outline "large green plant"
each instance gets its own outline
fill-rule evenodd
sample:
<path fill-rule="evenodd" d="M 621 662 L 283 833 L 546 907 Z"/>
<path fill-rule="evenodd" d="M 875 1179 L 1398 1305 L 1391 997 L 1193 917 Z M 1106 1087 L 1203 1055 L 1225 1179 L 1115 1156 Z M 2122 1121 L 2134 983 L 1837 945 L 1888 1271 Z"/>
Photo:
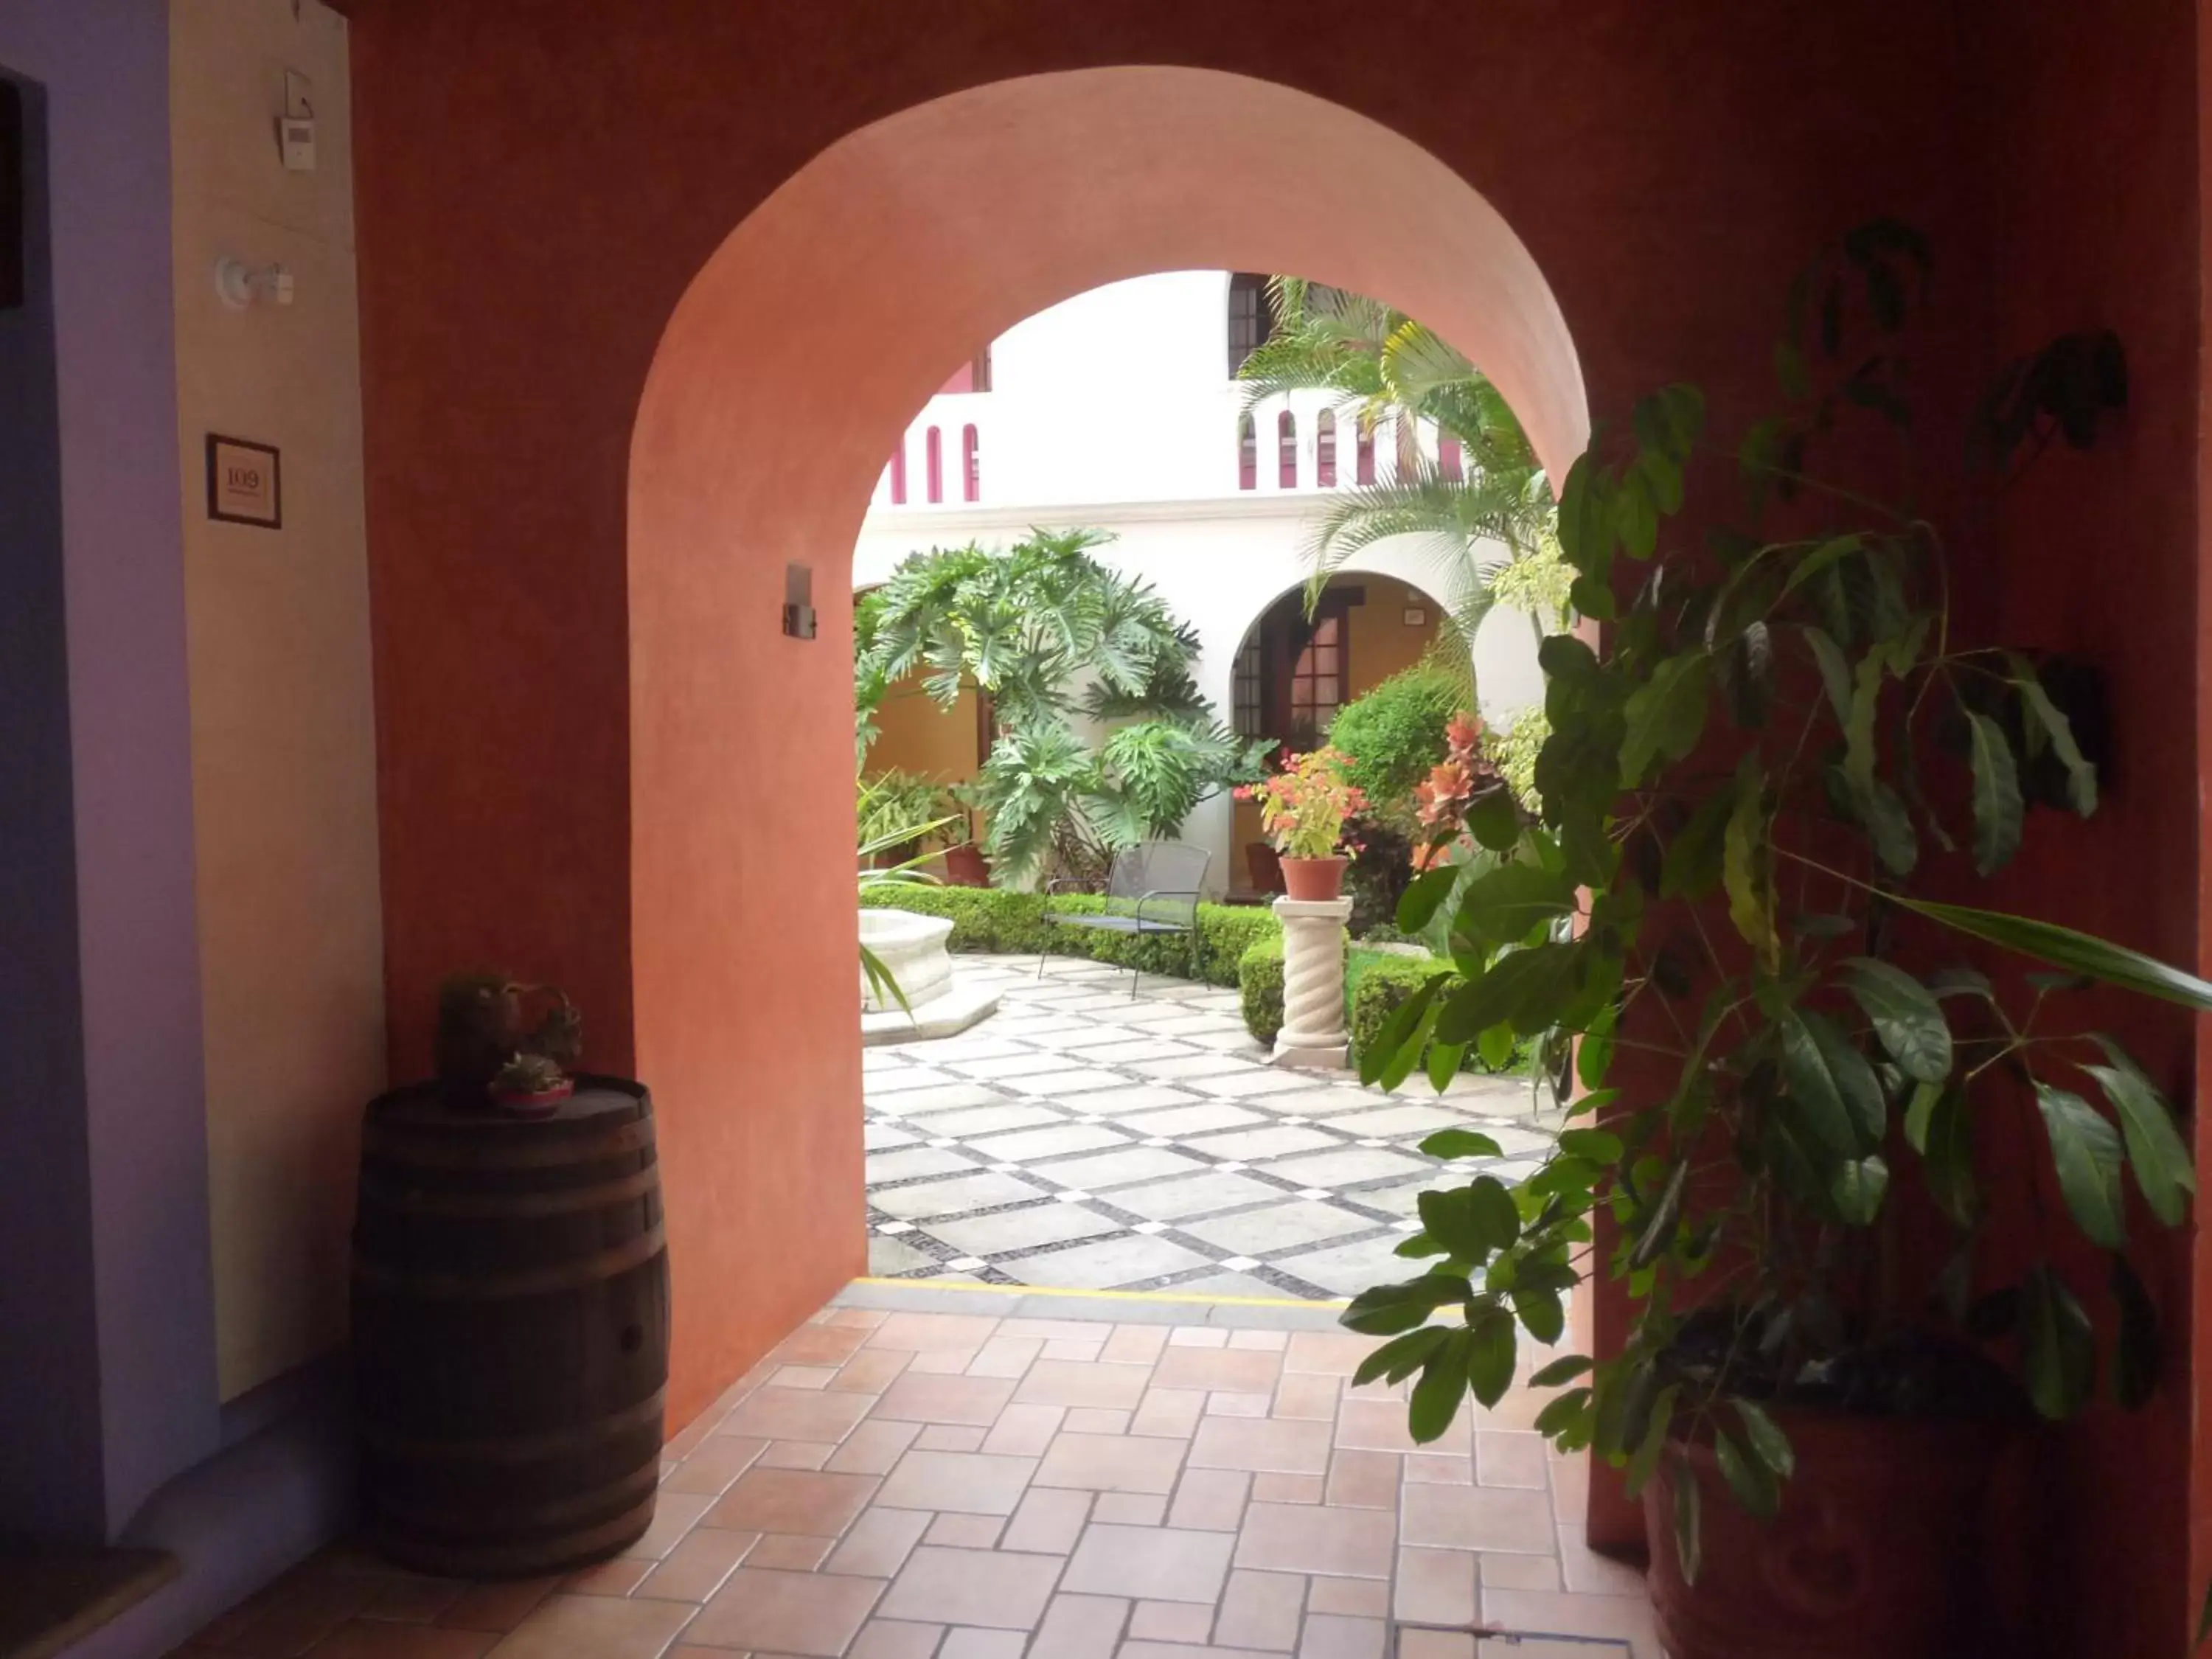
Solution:
<path fill-rule="evenodd" d="M 1472 690 L 1467 672 L 1426 659 L 1389 677 L 1338 709 L 1328 730 L 1328 743 L 1346 757 L 1346 779 L 1363 792 L 1370 815 L 1402 828 L 1412 823 L 1413 790 L 1444 757 L 1448 748 L 1447 730 L 1454 715 L 1468 706 Z"/>
<path fill-rule="evenodd" d="M 1536 1423 L 1562 1449 L 1595 1448 L 1639 1487 L 1692 1438 L 1706 1441 L 1738 1499 L 1770 1513 L 1795 1463 L 1776 1401 L 1910 1413 L 1969 1376 L 2002 1395 L 2004 1359 L 2036 1412 L 2062 1419 L 2091 1400 L 2101 1366 L 2123 1404 L 2143 1398 L 2155 1365 L 2157 1315 L 2126 1254 L 2132 1228 L 2181 1224 L 2196 1182 L 2172 1109 L 2147 1071 L 2079 1012 L 2075 991 L 2094 981 L 2206 1010 L 2212 985 L 2127 949 L 2048 922 L 1953 902 L 2012 859 L 2033 806 L 2090 815 L 2100 789 L 2081 670 L 1959 638 L 1944 542 L 1923 518 L 1811 473 L 1812 448 L 1839 427 L 1908 422 L 1899 336 L 1926 263 L 1918 238 L 1887 222 L 1856 232 L 1800 281 L 1778 361 L 1787 407 L 1729 452 L 1708 441 L 1700 394 L 1672 386 L 1593 442 L 1564 488 L 1560 528 L 1579 609 L 1606 622 L 1601 645 L 1562 636 L 1544 642 L 1550 730 L 1535 765 L 1540 817 L 1495 787 L 1468 807 L 1465 828 L 1501 862 L 1474 881 L 1439 869 L 1408 890 L 1401 923 L 1418 927 L 1445 902 L 1461 984 L 1435 975 L 1362 1059 L 1364 1077 L 1395 1084 L 1423 1056 L 1441 1078 L 1463 1043 L 1527 1039 L 1586 1090 L 1542 1169 L 1513 1190 L 1486 1176 L 1421 1195 L 1422 1231 L 1400 1249 L 1427 1271 L 1357 1297 L 1345 1322 L 1390 1338 L 1359 1375 L 1412 1378 L 1412 1433 L 1435 1438 L 1470 1392 L 1488 1406 L 1510 1384 L 1519 1340 L 1559 1340 L 1566 1293 L 1593 1273 L 1621 1281 L 1636 1312 L 1620 1352 L 1556 1358 L 1531 1379 L 1555 1394 Z M 2061 340 L 2010 374 L 1975 426 L 1979 449 L 2001 469 L 2057 435 L 2085 446 L 2125 387 L 2116 343 L 2088 335 Z M 1692 473 L 1720 458 L 1741 476 L 1747 522 L 1683 547 L 1671 529 Z M 1948 1263 L 1912 1283 L 1897 1229 L 1906 1192 L 1954 1231 Z M 1686 1573 L 1698 1565 L 1698 1484 L 1678 1470 L 1674 1531 Z M 2116 1322 L 2100 1332 L 2069 1231 L 2101 1252 Z M 1985 1248 L 1984 1221 L 1998 1205 L 2033 1218 L 2027 1255 Z M 1959 936 L 2043 962 L 2057 972 L 1982 971 Z M 1983 1160 L 1977 1148 L 2032 1134 L 2050 1162 Z M 1426 1144 L 1435 1156 L 1496 1155 L 1480 1134 L 1451 1130 Z"/>
<path fill-rule="evenodd" d="M 1052 866 L 1079 874 L 1100 870 L 1114 850 L 1175 832 L 1201 799 L 1257 775 L 1268 744 L 1242 740 L 1221 725 L 1190 678 L 1197 641 L 1148 585 L 1102 564 L 1090 551 L 1107 539 L 1097 532 L 1080 531 L 1037 532 L 1004 552 L 972 546 L 917 554 L 902 562 L 890 580 L 863 598 L 856 617 L 855 701 L 863 753 L 872 736 L 872 715 L 890 686 L 921 670 L 927 696 L 948 707 L 968 684 L 988 698 L 996 736 L 981 769 L 963 793 L 987 817 L 984 847 L 998 879 L 1021 885 Z M 1096 741 L 1077 730 L 1076 716 L 1109 729 Z"/>

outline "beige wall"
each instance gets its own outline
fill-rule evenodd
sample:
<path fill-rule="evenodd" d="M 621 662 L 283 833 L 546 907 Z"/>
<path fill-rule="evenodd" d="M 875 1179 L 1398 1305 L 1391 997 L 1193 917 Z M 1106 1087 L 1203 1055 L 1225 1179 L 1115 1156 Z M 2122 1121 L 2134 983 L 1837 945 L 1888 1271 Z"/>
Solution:
<path fill-rule="evenodd" d="M 359 1111 L 385 1078 L 374 739 L 368 629 L 345 24 L 314 0 L 295 18 L 292 0 L 173 0 L 171 8 L 175 282 L 198 888 L 220 1378 L 228 1399 L 329 1347 L 343 1336 L 345 1263 Z M 210 520 L 205 512 L 204 442 L 210 430 L 280 447 L 283 525 L 277 532 Z M 288 66 L 313 80 L 320 164 L 313 173 L 283 170 L 275 135 Z M 293 305 L 231 310 L 216 295 L 213 270 L 221 256 L 288 266 L 297 284 Z"/>
<path fill-rule="evenodd" d="M 1364 589 L 1364 603 L 1349 609 L 1349 689 L 1352 698 L 1364 693 L 1382 680 L 1416 663 L 1436 639 L 1439 611 L 1437 603 L 1415 586 L 1388 577 L 1363 574 L 1347 582 Z M 1408 606 L 1421 609 L 1425 620 L 1417 626 L 1408 626 L 1403 619 Z"/>
<path fill-rule="evenodd" d="M 976 693 L 964 685 L 951 707 L 939 707 L 922 689 L 927 672 L 919 671 L 890 689 L 878 711 L 878 736 L 867 752 L 866 770 L 872 775 L 895 769 L 947 783 L 963 781 L 976 775 L 978 763 Z"/>

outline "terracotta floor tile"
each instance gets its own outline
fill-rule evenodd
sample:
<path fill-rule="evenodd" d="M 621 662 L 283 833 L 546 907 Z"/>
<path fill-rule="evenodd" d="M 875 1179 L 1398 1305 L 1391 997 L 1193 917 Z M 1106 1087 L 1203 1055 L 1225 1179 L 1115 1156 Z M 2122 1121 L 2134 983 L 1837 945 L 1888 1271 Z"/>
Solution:
<path fill-rule="evenodd" d="M 1382 1619 L 1318 1613 L 1308 1615 L 1297 1652 L 1300 1659 L 1384 1659 L 1385 1623 Z"/>
<path fill-rule="evenodd" d="M 784 1365 L 779 1367 L 769 1380 L 774 1386 L 787 1388 L 823 1389 L 837 1374 L 835 1366 Z"/>
<path fill-rule="evenodd" d="M 1255 1419 L 1269 1417 L 1272 1407 L 1272 1395 L 1266 1394 L 1244 1393 L 1215 1390 L 1207 1395 L 1206 1414 Z"/>
<path fill-rule="evenodd" d="M 809 1322 L 871 1331 L 881 1325 L 890 1316 L 884 1310 L 848 1307 L 833 1307 L 823 1310 Z"/>
<path fill-rule="evenodd" d="M 1331 1431 L 1326 1422 L 1269 1419 L 1245 1419 L 1208 1416 L 1198 1426 L 1190 1453 L 1191 1467 L 1245 1469 L 1252 1472 L 1320 1475 L 1328 1468 Z"/>
<path fill-rule="evenodd" d="M 939 1659 L 1020 1659 L 1029 1638 L 1027 1631 L 994 1630 L 957 1627 L 948 1631 L 939 1652 Z"/>
<path fill-rule="evenodd" d="M 1560 1524 L 1587 1524 L 1589 1495 L 1589 1453 L 1582 1453 L 1562 1458 L 1547 1459 L 1554 1517 Z"/>
<path fill-rule="evenodd" d="M 896 1575 L 929 1525 L 931 1517 L 923 1512 L 872 1507 L 860 1514 L 828 1561 L 829 1572 L 887 1579 Z"/>
<path fill-rule="evenodd" d="M 1132 1413 L 1129 1410 L 1092 1407 L 1074 1407 L 1068 1410 L 1062 1426 L 1067 1432 L 1123 1436 L 1127 1433 Z"/>
<path fill-rule="evenodd" d="M 1390 1585 L 1376 1580 L 1330 1577 L 1312 1579 L 1307 1601 L 1310 1611 L 1379 1618 L 1390 1616 Z"/>
<path fill-rule="evenodd" d="M 545 1577 L 471 1585 L 438 1619 L 439 1625 L 495 1632 L 510 1631 L 552 1592 L 558 1581 L 556 1577 Z"/>
<path fill-rule="evenodd" d="M 834 1472 L 878 1474 L 888 1474 L 919 1436 L 922 1425 L 916 1423 L 870 1419 L 856 1425 L 823 1467 Z"/>
<path fill-rule="evenodd" d="M 875 1419 L 970 1425 L 988 1429 L 1014 1395 L 1016 1384 L 1012 1379 L 920 1374 L 909 1369 L 892 1383 L 877 1402 L 871 1414 Z"/>
<path fill-rule="evenodd" d="M 1210 1604 L 1183 1603 L 1139 1601 L 1132 1609 L 1128 1628 L 1129 1638 L 1154 1641 L 1206 1644 L 1210 1635 L 1215 1611 Z"/>
<path fill-rule="evenodd" d="M 811 1572 L 819 1567 L 836 1540 L 823 1536 L 787 1534 L 764 1534 L 745 1558 L 744 1565 L 750 1567 Z"/>
<path fill-rule="evenodd" d="M 714 1435 L 709 1437 L 680 1462 L 675 1471 L 661 1481 L 662 1491 L 720 1496 L 767 1449 L 769 1442 L 737 1435 Z"/>
<path fill-rule="evenodd" d="M 644 1534 L 621 1553 L 627 1558 L 658 1560 L 665 1556 L 681 1537 L 695 1527 L 716 1500 L 705 1495 L 662 1492 L 656 1498 L 653 1520 Z"/>
<path fill-rule="evenodd" d="M 693 1643 L 829 1659 L 838 1659 L 846 1650 L 884 1589 L 882 1580 L 833 1574 L 758 1570 L 740 1566 L 702 1611 L 685 1635 Z"/>
<path fill-rule="evenodd" d="M 1167 1522 L 1173 1526 L 1202 1530 L 1234 1532 L 1240 1527 L 1252 1477 L 1243 1471 L 1193 1468 L 1185 1474 L 1177 1488 Z"/>
<path fill-rule="evenodd" d="M 986 1431 L 979 1425 L 932 1424 L 923 1427 L 915 1443 L 916 1449 L 940 1452 L 972 1453 L 979 1450 L 986 1436 Z"/>
<path fill-rule="evenodd" d="M 1411 1484 L 1466 1486 L 1474 1484 L 1473 1456 L 1468 1453 L 1437 1454 L 1431 1450 L 1405 1455 L 1402 1458 L 1404 1480 Z"/>
<path fill-rule="evenodd" d="M 556 1595 L 546 1599 L 489 1651 L 498 1659 L 656 1659 L 697 1612 L 687 1603 Z"/>
<path fill-rule="evenodd" d="M 1161 1494 L 1171 1493 L 1182 1468 L 1186 1446 L 1181 1440 L 1064 1432 L 1056 1437 L 1035 1474 L 1040 1486 L 1079 1487 L 1098 1492 Z"/>
<path fill-rule="evenodd" d="M 1092 1504 L 1092 1518 L 1099 1522 L 1117 1524 L 1152 1526 L 1164 1524 L 1168 1503 L 1165 1496 L 1121 1492 L 1107 1492 L 1099 1494 Z"/>
<path fill-rule="evenodd" d="M 1403 1496 L 1404 1540 L 1407 1545 L 1549 1555 L 1558 1547 L 1546 1493 L 1517 1489 L 1407 1485 Z"/>
<path fill-rule="evenodd" d="M 844 1364 L 861 1348 L 868 1332 L 847 1327 L 811 1323 L 801 1326 L 769 1353 L 769 1358 L 783 1365 L 826 1365 L 833 1368 Z"/>
<path fill-rule="evenodd" d="M 908 1452 L 887 1479 L 875 1501 L 882 1506 L 1000 1516 L 1012 1516 L 1039 1465 L 1035 1458 L 998 1456 L 978 1453 L 935 1452 L 918 1449 Z"/>
<path fill-rule="evenodd" d="M 832 1391 L 878 1395 L 906 1369 L 914 1356 L 908 1352 L 893 1349 L 863 1349 L 848 1360 L 827 1386 Z"/>
<path fill-rule="evenodd" d="M 246 1659 L 288 1659 L 301 1654 L 360 1613 L 391 1581 L 379 1573 L 345 1570 L 331 1562 L 319 1560 L 304 1565 L 255 1597 L 250 1617 L 226 1644 L 228 1650 Z"/>
<path fill-rule="evenodd" d="M 915 1352 L 978 1347 L 996 1333 L 1001 1321 L 990 1316 L 894 1312 L 866 1336 L 866 1346 L 901 1348 Z"/>
<path fill-rule="evenodd" d="M 1281 1371 L 1282 1356 L 1273 1352 L 1231 1349 L 1202 1349 L 1170 1344 L 1152 1372 L 1155 1387 L 1272 1395 Z"/>
<path fill-rule="evenodd" d="M 1227 1347 L 1228 1334 L 1224 1329 L 1206 1326 L 1177 1326 L 1170 1328 L 1167 1340 L 1170 1346 L 1204 1349 L 1221 1349 Z"/>
<path fill-rule="evenodd" d="M 811 1471 L 823 1469 L 838 1448 L 835 1442 L 777 1441 L 769 1443 L 755 1463 L 755 1468 L 805 1470 Z"/>
<path fill-rule="evenodd" d="M 1546 1442 L 1535 1433 L 1479 1429 L 1474 1439 L 1477 1482 L 1485 1486 L 1541 1489 L 1547 1485 Z"/>
<path fill-rule="evenodd" d="M 362 1618 L 415 1623 L 432 1623 L 450 1608 L 469 1588 L 463 1581 L 411 1576 L 388 1583 L 362 1610 Z"/>
<path fill-rule="evenodd" d="M 1144 1396 L 1151 1368 L 1139 1364 L 1110 1364 L 1075 1361 L 1041 1360 L 1030 1368 L 1013 1397 L 1020 1402 L 1069 1407 L 1131 1408 L 1138 1406 Z"/>
<path fill-rule="evenodd" d="M 1048 1340 L 1045 1345 L 1042 1358 L 1095 1363 L 1102 1358 L 1102 1350 L 1108 1334 L 1103 1330 L 1095 1330 L 1093 1334 L 1081 1339 L 1064 1337 Z"/>
<path fill-rule="evenodd" d="M 1378 1344 L 1377 1340 L 1346 1333 L 1326 1332 L 1298 1332 L 1291 1333 L 1284 1356 L 1284 1370 L 1290 1372 L 1306 1372 L 1349 1377 Z"/>
<path fill-rule="evenodd" d="M 1238 1570 L 1231 1574 L 1221 1602 L 1213 1639 L 1224 1646 L 1289 1652 L 1297 1644 L 1308 1582 L 1303 1576 Z"/>
<path fill-rule="evenodd" d="M 885 1595 L 881 1607 L 884 1617 L 1000 1629 L 1030 1630 L 1036 1626 L 1062 1570 L 1062 1558 L 1054 1555 L 945 1549 L 924 1545 L 915 1549 Z"/>
<path fill-rule="evenodd" d="M 879 1486 L 877 1477 L 824 1472 L 755 1468 L 738 1480 L 709 1512 L 709 1524 L 731 1529 L 834 1537 L 843 1532 Z"/>
<path fill-rule="evenodd" d="M 1340 1406 L 1335 1443 L 1354 1449 L 1407 1452 L 1424 1449 L 1455 1453 L 1470 1449 L 1469 1412 L 1462 1410 L 1439 1439 L 1423 1444 L 1413 1442 L 1407 1430 L 1406 1406 L 1398 1401 L 1346 1398 Z"/>
<path fill-rule="evenodd" d="M 1054 1597 L 1030 1645 L 1029 1659 L 1113 1659 L 1130 1608 L 1127 1600 L 1062 1594 Z"/>
<path fill-rule="evenodd" d="M 1642 1567 L 1590 1550 L 1586 1542 L 1586 1528 L 1578 1524 L 1555 1528 L 1565 1590 L 1575 1594 L 1645 1596 L 1649 1592 Z"/>
<path fill-rule="evenodd" d="M 930 1659 L 944 1633 L 943 1626 L 872 1619 L 865 1625 L 850 1646 L 848 1659 Z"/>
<path fill-rule="evenodd" d="M 1470 1633 L 1409 1629 L 1400 1632 L 1397 1659 L 1478 1659 L 1474 1638 Z"/>
<path fill-rule="evenodd" d="M 944 1513 L 937 1515 L 925 1534 L 925 1541 L 942 1547 L 986 1549 L 994 1547 L 1006 1523 L 1002 1516 L 988 1514 Z"/>
<path fill-rule="evenodd" d="M 981 1346 L 967 1369 L 968 1374 L 999 1377 L 1018 1378 L 1042 1353 L 1045 1345 L 1042 1340 L 1000 1334 Z"/>
<path fill-rule="evenodd" d="M 338 1627 L 316 1644 L 313 1651 L 315 1659 L 478 1659 L 501 1638 L 496 1633 L 406 1622 L 380 1620 L 357 1620 Z"/>
<path fill-rule="evenodd" d="M 1263 1329 L 1233 1330 L 1230 1334 L 1227 1345 L 1232 1350 L 1238 1349 L 1279 1353 L 1285 1352 L 1288 1346 L 1289 1332 Z"/>
<path fill-rule="evenodd" d="M 717 1433 L 771 1440 L 839 1442 L 870 1411 L 870 1396 L 829 1390 L 796 1389 L 764 1387 L 741 1401 L 720 1424 Z"/>
<path fill-rule="evenodd" d="M 1465 1625 L 1473 1623 L 1476 1616 L 1476 1558 L 1468 1552 L 1408 1547 L 1399 1550 L 1393 1614 L 1399 1620 L 1419 1624 Z"/>
<path fill-rule="evenodd" d="M 1065 1339 L 1096 1342 L 1109 1328 L 1092 1321 L 1017 1317 L 1006 1319 L 1001 1322 L 999 1334 L 1002 1335 L 1028 1337 L 1048 1340 Z"/>
<path fill-rule="evenodd" d="M 1193 1435 L 1203 1414 L 1206 1396 L 1202 1390 L 1164 1390 L 1152 1388 L 1145 1394 L 1132 1419 L 1129 1432 L 1135 1436 L 1160 1436 L 1187 1438 Z"/>
<path fill-rule="evenodd" d="M 1190 1644 L 1131 1641 L 1124 1644 L 1119 1650 L 1118 1659 L 1272 1659 L 1272 1656 L 1261 1656 L 1252 1650 L 1225 1647 L 1209 1647 Z"/>
<path fill-rule="evenodd" d="M 1166 1345 L 1169 1330 L 1163 1326 L 1116 1325 L 1098 1356 L 1103 1362 L 1148 1364 L 1156 1361 Z"/>
<path fill-rule="evenodd" d="M 1191 1529 L 1104 1525 L 1095 1522 L 1085 1528 L 1068 1563 L 1063 1587 L 1072 1592 L 1157 1600 L 1212 1603 L 1221 1593 L 1235 1540 L 1231 1534 Z"/>
<path fill-rule="evenodd" d="M 1331 1504 L 1346 1507 L 1395 1510 L 1398 1504 L 1401 1474 L 1401 1459 L 1394 1454 L 1340 1449 L 1331 1457 L 1326 1488 L 1326 1501 Z"/>
<path fill-rule="evenodd" d="M 1388 1512 L 1310 1505 L 1253 1504 L 1249 1506 L 1236 1553 L 1237 1565 L 1257 1570 L 1366 1577 L 1388 1577 L 1392 1567 L 1396 1527 Z"/>
<path fill-rule="evenodd" d="M 927 1375 L 963 1375 L 975 1361 L 980 1352 L 980 1347 L 963 1347 L 927 1350 L 912 1354 L 908 1369 L 914 1373 Z"/>
<path fill-rule="evenodd" d="M 562 1593 L 626 1597 L 658 1564 L 651 1559 L 617 1558 L 568 1575 L 560 1587 Z"/>
<path fill-rule="evenodd" d="M 1061 1426 L 1066 1414 L 1064 1407 L 1014 1403 L 1005 1407 L 979 1449 L 992 1455 L 1042 1456 Z"/>
<path fill-rule="evenodd" d="M 1514 1431 L 1532 1431 L 1537 1417 L 1555 1395 L 1552 1390 L 1538 1390 L 1517 1386 L 1509 1390 L 1498 1405 L 1479 1413 L 1480 1425 L 1486 1428 Z"/>
<path fill-rule="evenodd" d="M 1091 1510 L 1091 1494 L 1083 1490 L 1033 1488 L 1024 1498 L 1000 1540 L 1005 1549 L 1062 1555 L 1073 1548 Z"/>
<path fill-rule="evenodd" d="M 1333 1421 L 1337 1411 L 1340 1378 L 1307 1373 L 1286 1372 L 1279 1381 L 1271 1413 L 1278 1418 Z"/>
<path fill-rule="evenodd" d="M 1272 1503 L 1318 1504 L 1323 1501 L 1325 1492 L 1323 1480 L 1317 1476 L 1263 1473 L 1255 1475 L 1251 1497 L 1255 1501 Z"/>
<path fill-rule="evenodd" d="M 640 1597 L 700 1603 L 709 1598 L 759 1540 L 757 1533 L 701 1527 L 688 1534 L 653 1570 L 633 1594 Z"/>
<path fill-rule="evenodd" d="M 1558 1591 L 1564 1587 L 1559 1565 L 1554 1559 L 1541 1556 L 1497 1553 L 1477 1556 L 1480 1583 L 1485 1588 Z"/>
<path fill-rule="evenodd" d="M 1636 1659 L 1662 1659 L 1650 1607 L 1644 1598 L 1606 1595 L 1583 1596 L 1560 1593 L 1485 1588 L 1482 1594 L 1483 1616 L 1486 1621 L 1510 1629 L 1537 1630 L 1565 1635 L 1605 1637 L 1632 1643 Z"/>

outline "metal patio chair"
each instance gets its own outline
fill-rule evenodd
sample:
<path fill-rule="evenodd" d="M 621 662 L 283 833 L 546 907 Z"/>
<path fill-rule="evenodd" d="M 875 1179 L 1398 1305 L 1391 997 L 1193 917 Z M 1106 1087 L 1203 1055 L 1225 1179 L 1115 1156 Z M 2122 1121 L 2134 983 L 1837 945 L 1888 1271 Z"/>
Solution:
<path fill-rule="evenodd" d="M 1115 854 L 1105 885 L 1106 910 L 1091 915 L 1047 915 L 1044 919 L 1049 925 L 1091 928 L 1132 935 L 1182 934 L 1190 941 L 1191 978 L 1199 978 L 1196 910 L 1211 855 L 1205 848 L 1178 842 L 1147 842 Z M 1048 883 L 1047 894 L 1084 888 L 1086 884 L 1070 878 Z M 1131 998 L 1134 1000 L 1141 977 L 1141 966 L 1133 965 Z M 1048 952 L 1040 951 L 1037 977 L 1042 980 Z"/>

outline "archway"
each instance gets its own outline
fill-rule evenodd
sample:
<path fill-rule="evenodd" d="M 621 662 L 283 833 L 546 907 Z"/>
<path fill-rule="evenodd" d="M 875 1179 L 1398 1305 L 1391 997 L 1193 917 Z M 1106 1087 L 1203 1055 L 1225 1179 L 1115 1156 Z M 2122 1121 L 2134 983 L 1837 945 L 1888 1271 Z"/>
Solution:
<path fill-rule="evenodd" d="M 1119 67 L 1006 81 L 915 106 L 847 137 L 801 169 L 732 233 L 691 284 L 661 339 L 634 430 L 630 476 L 631 904 L 635 1062 L 660 1097 L 678 1297 L 671 1417 L 681 1422 L 860 1266 L 859 1077 L 845 867 L 821 849 L 850 844 L 848 554 L 892 439 L 958 356 L 1045 304 L 1117 277 L 1173 268 L 1291 270 L 1380 297 L 1427 320 L 1491 374 L 1556 474 L 1582 444 L 1588 420 L 1576 355 L 1559 308 L 1527 250 L 1480 193 L 1431 155 L 1372 120 L 1283 87 L 1209 70 Z M 781 631 L 791 566 L 811 570 L 815 638 Z"/>

